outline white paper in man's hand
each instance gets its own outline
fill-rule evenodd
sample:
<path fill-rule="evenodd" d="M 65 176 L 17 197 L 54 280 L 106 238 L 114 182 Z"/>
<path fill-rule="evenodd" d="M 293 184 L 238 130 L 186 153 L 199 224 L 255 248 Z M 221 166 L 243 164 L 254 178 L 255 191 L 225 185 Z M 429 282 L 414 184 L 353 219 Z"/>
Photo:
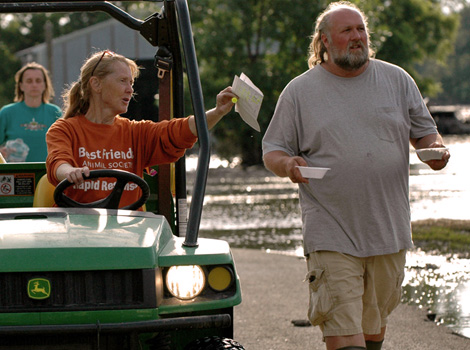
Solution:
<path fill-rule="evenodd" d="M 260 131 L 260 127 L 257 121 L 259 112 L 264 95 L 251 81 L 243 72 L 239 77 L 235 76 L 232 86 L 232 91 L 239 97 L 234 110 L 239 113 L 241 117 L 246 123 L 259 132 Z"/>

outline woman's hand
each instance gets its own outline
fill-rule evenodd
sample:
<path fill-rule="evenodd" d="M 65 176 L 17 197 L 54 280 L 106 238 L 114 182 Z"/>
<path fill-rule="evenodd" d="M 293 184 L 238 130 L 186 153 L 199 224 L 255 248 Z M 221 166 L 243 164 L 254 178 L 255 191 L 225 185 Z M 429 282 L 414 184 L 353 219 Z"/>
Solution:
<path fill-rule="evenodd" d="M 224 116 L 230 112 L 234 105 L 233 98 L 238 98 L 232 91 L 231 86 L 228 86 L 217 95 L 216 103 L 216 107 L 206 112 L 207 124 L 209 130 L 217 124 Z M 197 131 L 194 116 L 190 116 L 189 121 L 189 127 L 193 134 L 197 136 Z"/>
<path fill-rule="evenodd" d="M 214 115 L 219 115 L 221 116 L 217 121 L 230 112 L 234 105 L 233 98 L 239 98 L 232 91 L 232 90 L 231 86 L 228 86 L 217 95 L 216 104 L 216 108 L 212 110 L 210 110 L 214 112 Z M 208 125 L 209 123 L 209 114 L 208 117 Z M 205 113 L 208 114 L 210 111 L 209 112 Z"/>
<path fill-rule="evenodd" d="M 82 184 L 84 181 L 84 176 L 90 176 L 90 169 L 87 167 L 78 168 L 80 167 L 74 167 L 67 163 L 63 163 L 57 168 L 56 175 L 57 180 L 60 182 L 65 179 L 66 179 L 71 183 L 78 185 Z"/>

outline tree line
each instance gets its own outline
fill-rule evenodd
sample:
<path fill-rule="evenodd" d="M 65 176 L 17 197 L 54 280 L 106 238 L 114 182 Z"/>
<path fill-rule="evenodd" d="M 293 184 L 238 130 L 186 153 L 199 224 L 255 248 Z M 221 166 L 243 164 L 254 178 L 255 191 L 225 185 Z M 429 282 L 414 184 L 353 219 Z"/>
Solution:
<path fill-rule="evenodd" d="M 234 76 L 244 73 L 264 92 L 264 98 L 258 119 L 261 129 L 260 133 L 250 128 L 234 112 L 212 131 L 214 142 L 213 151 L 222 157 L 229 159 L 240 156 L 244 167 L 262 163 L 261 140 L 272 116 L 279 94 L 291 79 L 307 70 L 307 52 L 316 17 L 331 1 L 273 0 L 235 1 L 231 0 L 188 0 L 206 108 L 211 108 L 215 103 L 215 97 L 222 88 L 232 83 Z M 409 72 L 416 81 L 423 95 L 428 98 L 431 104 L 470 104 L 470 78 L 469 60 L 470 50 L 470 8 L 465 6 L 465 1 L 425 0 L 352 0 L 368 15 L 372 46 L 376 52 L 376 57 L 399 65 Z M 14 74 L 21 66 L 14 54 L 20 50 L 44 42 L 44 26 L 47 21 L 52 22 L 54 38 L 108 19 L 109 15 L 102 13 L 26 14 L 0 17 L 0 57 L 2 64 L 0 71 L 0 105 L 11 103 L 13 96 Z M 143 11 L 145 6 L 153 6 L 147 3 L 142 5 L 127 5 L 126 10 Z M 192 111 L 189 99 L 186 103 L 186 111 Z"/>

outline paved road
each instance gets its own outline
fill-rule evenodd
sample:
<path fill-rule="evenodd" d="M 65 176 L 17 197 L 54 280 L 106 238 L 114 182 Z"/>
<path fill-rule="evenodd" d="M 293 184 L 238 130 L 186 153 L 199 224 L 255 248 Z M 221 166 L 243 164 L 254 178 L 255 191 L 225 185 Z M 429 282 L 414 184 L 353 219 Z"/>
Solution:
<path fill-rule="evenodd" d="M 318 350 L 326 350 L 318 327 L 297 327 L 292 324 L 292 320 L 306 320 L 306 313 L 308 302 L 308 286 L 302 282 L 306 273 L 306 265 L 304 260 L 298 257 L 275 254 L 269 254 L 259 250 L 243 249 L 232 249 L 238 274 L 241 280 L 243 299 L 242 303 L 235 308 L 235 340 L 239 341 L 248 350 L 297 350 L 301 349 Z M 452 334 L 450 330 L 443 326 L 437 326 L 434 322 L 427 321 L 425 311 L 409 305 L 400 305 L 390 318 L 383 350 L 465 350 L 470 349 L 470 339 L 465 338 Z"/>

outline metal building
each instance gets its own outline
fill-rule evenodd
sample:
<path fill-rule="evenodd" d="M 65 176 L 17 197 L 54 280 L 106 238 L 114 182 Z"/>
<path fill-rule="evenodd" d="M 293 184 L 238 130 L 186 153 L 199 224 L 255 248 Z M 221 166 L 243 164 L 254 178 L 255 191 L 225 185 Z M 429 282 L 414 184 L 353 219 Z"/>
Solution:
<path fill-rule="evenodd" d="M 123 55 L 136 61 L 142 67 L 141 76 L 136 80 L 135 89 L 137 93 L 136 100 L 130 105 L 128 115 L 135 113 L 131 117 L 135 119 L 156 119 L 145 114 L 156 112 L 157 79 L 152 76 L 157 74 L 153 65 L 156 49 L 136 31 L 128 28 L 114 19 L 111 19 L 60 37 L 54 38 L 41 44 L 20 51 L 16 54 L 24 64 L 33 61 L 43 65 L 50 71 L 55 93 L 54 103 L 62 107 L 61 94 L 70 84 L 78 79 L 81 67 L 86 58 L 96 51 L 107 49 Z"/>

